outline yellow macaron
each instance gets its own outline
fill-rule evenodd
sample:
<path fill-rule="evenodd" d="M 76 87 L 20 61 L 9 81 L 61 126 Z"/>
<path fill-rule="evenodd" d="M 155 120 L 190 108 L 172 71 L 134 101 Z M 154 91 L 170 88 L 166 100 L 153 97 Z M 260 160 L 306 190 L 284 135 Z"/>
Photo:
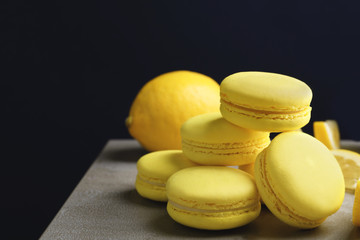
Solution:
<path fill-rule="evenodd" d="M 246 164 L 254 162 L 258 153 L 270 143 L 269 133 L 251 130 L 240 127 L 233 124 L 224 119 L 218 111 L 213 113 L 208 113 L 196 116 L 186 121 L 181 127 L 182 149 L 186 156 L 193 161 L 203 165 L 227 165 L 229 166 Z"/>
<path fill-rule="evenodd" d="M 290 225 L 301 228 L 313 228 L 318 226 L 330 215 L 336 212 L 340 207 L 343 201 L 345 193 L 345 188 L 343 175 L 340 167 L 335 158 L 326 146 L 313 137 L 305 133 L 292 131 L 292 132 L 281 133 L 274 138 L 268 147 L 261 152 L 257 158 L 255 164 L 255 177 L 257 186 L 263 201 L 272 213 L 284 222 Z"/>
<path fill-rule="evenodd" d="M 141 196 L 152 200 L 159 201 L 167 201 L 166 190 L 166 183 L 169 177 L 176 172 L 182 169 L 190 167 L 198 166 L 197 164 L 191 161 L 186 157 L 183 154 L 181 150 L 163 150 L 149 153 L 143 156 L 138 160 L 137 165 L 137 169 L 138 171 L 135 184 L 135 187 L 137 191 Z"/>
<path fill-rule="evenodd" d="M 243 171 L 233 168 L 222 166 L 200 166 L 181 170 L 171 176 L 168 181 L 166 187 L 168 199 L 167 210 L 170 216 L 178 223 L 191 227 L 200 229 L 217 230 L 227 229 L 239 227 L 249 223 L 255 219 L 260 213 L 261 208 L 260 199 L 253 177 Z"/>
<path fill-rule="evenodd" d="M 311 109 L 310 105 L 312 98 L 312 92 L 309 86 L 303 82 L 295 78 L 280 74 L 264 72 L 238 72 L 227 77 L 220 83 L 221 104 L 220 108 L 221 112 L 225 119 L 235 124 L 246 128 L 263 131 L 276 132 L 295 130 L 304 126 L 309 122 L 311 114 Z"/>
<path fill-rule="evenodd" d="M 246 172 L 252 176 L 254 176 L 254 167 L 255 163 L 249 163 L 251 164 L 240 165 L 238 168 L 241 170 Z"/>
<path fill-rule="evenodd" d="M 360 178 L 357 182 L 357 184 L 355 189 L 355 193 L 353 208 L 352 217 L 352 221 L 355 226 L 359 226 L 360 228 Z"/>

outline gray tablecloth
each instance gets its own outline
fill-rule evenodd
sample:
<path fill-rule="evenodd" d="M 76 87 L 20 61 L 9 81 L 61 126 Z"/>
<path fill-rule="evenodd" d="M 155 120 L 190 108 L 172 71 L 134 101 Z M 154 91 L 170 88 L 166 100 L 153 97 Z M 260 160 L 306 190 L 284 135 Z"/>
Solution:
<path fill-rule="evenodd" d="M 196 239 L 202 238 L 221 239 L 277 239 L 281 238 L 296 239 L 360 239 L 360 228 L 352 226 L 352 207 L 354 199 L 354 195 L 347 192 L 341 209 L 336 213 L 328 218 L 320 227 L 312 230 L 300 230 L 284 224 L 271 214 L 263 204 L 261 215 L 253 222 L 245 226 L 230 230 L 214 231 L 198 230 L 183 226 L 173 221 L 166 212 L 166 203 L 160 203 L 145 199 L 138 195 L 134 187 L 136 175 L 136 162 L 145 152 L 135 140 L 110 140 L 60 210 L 41 237 L 41 240 L 52 239 L 76 240 L 97 239 Z M 359 151 L 360 147 L 359 142 L 342 141 L 343 147 Z"/>

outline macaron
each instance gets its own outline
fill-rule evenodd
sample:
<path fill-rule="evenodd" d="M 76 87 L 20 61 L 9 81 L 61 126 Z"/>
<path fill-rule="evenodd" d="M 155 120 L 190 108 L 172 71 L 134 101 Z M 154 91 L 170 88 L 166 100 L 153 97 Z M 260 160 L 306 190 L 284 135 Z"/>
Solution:
<path fill-rule="evenodd" d="M 226 165 L 231 166 L 247 164 L 254 162 L 258 153 L 270 143 L 269 132 L 261 132 L 243 128 L 233 124 L 223 118 L 220 112 L 214 112 L 199 115 L 191 118 L 184 122 L 181 128 L 182 146 L 183 153 L 190 159 L 195 162 L 204 165 Z"/>
<path fill-rule="evenodd" d="M 166 183 L 169 177 L 176 172 L 182 169 L 190 167 L 198 166 L 197 164 L 191 161 L 186 157 L 183 154 L 181 150 L 163 150 L 149 153 L 143 156 L 138 160 L 137 165 L 137 171 L 138 171 L 135 184 L 135 187 L 137 191 L 142 197 L 157 201 L 167 202 L 166 189 Z"/>
<path fill-rule="evenodd" d="M 357 183 L 354 195 L 354 200 L 352 216 L 352 221 L 354 225 L 360 227 L 360 178 L 357 182 Z"/>
<path fill-rule="evenodd" d="M 254 167 L 255 163 L 249 163 L 251 164 L 247 164 L 238 166 L 239 169 L 246 172 L 251 175 L 254 176 Z"/>
<path fill-rule="evenodd" d="M 309 122 L 311 114 L 311 109 L 310 105 L 312 98 L 312 91 L 307 84 L 295 78 L 281 74 L 265 72 L 250 72 L 238 72 L 227 77 L 221 82 L 220 87 L 221 104 L 220 110 L 224 118 L 233 123 L 242 127 L 261 131 L 278 132 L 294 130 L 301 128 Z"/>
<path fill-rule="evenodd" d="M 181 224 L 191 227 L 200 229 L 215 230 L 229 229 L 239 227 L 249 223 L 259 216 L 261 208 L 260 198 L 253 177 L 243 171 L 233 168 L 222 166 L 199 166 L 181 170 L 171 176 L 168 181 L 166 187 L 168 199 L 167 209 L 168 213 L 172 219 Z"/>
<path fill-rule="evenodd" d="M 263 202 L 274 215 L 284 222 L 295 227 L 307 229 L 318 227 L 329 216 L 336 212 L 340 207 L 343 201 L 345 193 L 345 188 L 343 175 L 340 167 L 335 158 L 326 146 L 313 137 L 305 133 L 292 131 L 290 132 L 281 133 L 274 138 L 268 147 L 263 150 L 258 156 L 255 163 L 254 171 L 256 183 Z"/>

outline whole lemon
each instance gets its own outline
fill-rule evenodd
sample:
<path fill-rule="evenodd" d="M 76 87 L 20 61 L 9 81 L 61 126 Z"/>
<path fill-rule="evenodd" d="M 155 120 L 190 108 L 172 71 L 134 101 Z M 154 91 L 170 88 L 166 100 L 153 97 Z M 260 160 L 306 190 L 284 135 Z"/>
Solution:
<path fill-rule="evenodd" d="M 219 111 L 220 101 L 220 88 L 218 83 L 210 77 L 200 73 L 189 71 L 181 70 L 165 73 L 158 76 L 148 82 L 141 88 L 131 106 L 129 114 L 126 120 L 126 125 L 131 136 L 135 138 L 143 147 L 149 151 L 153 151 L 171 149 L 181 149 L 181 140 L 180 129 L 183 122 L 192 117 L 203 113 Z"/>

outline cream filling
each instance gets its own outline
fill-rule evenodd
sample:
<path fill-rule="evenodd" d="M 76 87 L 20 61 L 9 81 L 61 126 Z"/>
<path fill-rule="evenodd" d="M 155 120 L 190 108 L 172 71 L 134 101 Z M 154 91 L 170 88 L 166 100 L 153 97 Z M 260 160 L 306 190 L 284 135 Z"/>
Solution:
<path fill-rule="evenodd" d="M 228 143 L 230 144 L 224 143 L 212 144 L 200 142 L 184 139 L 182 141 L 182 146 L 183 150 L 195 153 L 208 154 L 219 157 L 226 156 L 236 156 L 236 158 L 246 158 L 249 156 L 253 156 L 269 145 L 270 141 L 268 137 L 258 141 L 256 140 L 252 142 L 248 142 L 243 144 L 235 143 L 236 144 Z"/>
<path fill-rule="evenodd" d="M 274 196 L 269 199 L 274 199 L 276 200 L 271 203 L 280 215 L 286 216 L 290 218 L 295 222 L 296 222 L 301 225 L 315 226 L 320 225 L 323 221 L 325 219 L 313 220 L 309 219 L 298 214 L 296 212 L 294 209 L 290 209 L 290 207 L 285 204 L 278 196 L 270 183 L 269 178 L 266 171 L 266 151 L 263 152 L 259 154 L 262 154 L 259 156 L 260 164 L 260 169 L 261 169 L 260 173 L 262 177 L 261 180 L 264 189 L 268 191 L 268 195 Z"/>
<path fill-rule="evenodd" d="M 186 211 L 188 212 L 209 214 L 216 213 L 227 213 L 241 211 L 249 211 L 253 209 L 255 209 L 259 206 L 259 202 L 254 201 L 249 205 L 235 208 L 223 209 L 204 209 L 194 208 L 182 205 L 171 200 L 168 200 L 168 203 L 178 210 Z"/>
<path fill-rule="evenodd" d="M 226 109 L 231 112 L 236 112 L 236 113 L 250 116 L 255 117 L 262 118 L 259 116 L 267 116 L 272 119 L 279 119 L 277 118 L 285 119 L 301 117 L 308 115 L 311 110 L 310 106 L 303 107 L 296 110 L 291 110 L 281 109 L 277 111 L 275 110 L 271 110 L 257 109 L 256 107 L 252 108 L 239 105 L 237 105 L 226 100 L 222 99 L 221 98 L 221 102 Z M 268 116 L 271 115 L 275 115 L 271 117 Z"/>
<path fill-rule="evenodd" d="M 200 149 L 205 149 L 219 151 L 226 151 L 226 150 L 230 151 L 249 152 L 249 149 L 257 148 L 258 149 L 262 149 L 268 145 L 270 141 L 268 137 L 264 138 L 246 142 L 242 143 L 209 143 L 201 142 L 190 140 L 183 138 L 182 141 L 183 145 Z M 222 153 L 217 153 L 220 154 Z"/>
<path fill-rule="evenodd" d="M 166 184 L 165 183 L 155 182 L 157 181 L 152 181 L 149 179 L 144 178 L 142 175 L 138 174 L 137 177 L 140 181 L 141 179 L 141 181 L 154 186 L 161 187 L 165 188 L 166 186 Z"/>

